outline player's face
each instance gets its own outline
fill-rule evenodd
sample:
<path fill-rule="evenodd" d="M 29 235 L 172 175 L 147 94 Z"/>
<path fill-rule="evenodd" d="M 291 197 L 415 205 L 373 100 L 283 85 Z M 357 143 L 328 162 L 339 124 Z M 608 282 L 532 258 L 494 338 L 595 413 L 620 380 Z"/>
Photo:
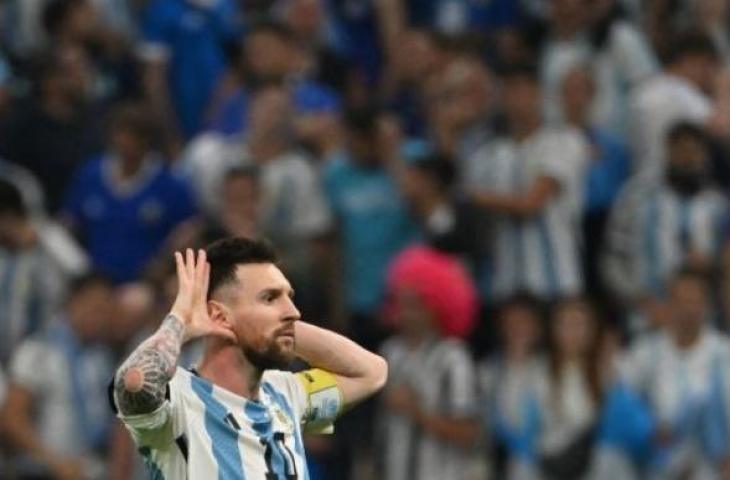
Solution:
<path fill-rule="evenodd" d="M 251 264 L 238 266 L 236 273 L 239 281 L 231 307 L 233 326 L 241 347 L 250 362 L 261 369 L 272 368 L 281 368 L 292 362 L 295 356 L 295 335 L 294 322 L 300 319 L 300 313 L 292 301 L 293 289 L 279 268 L 271 263 Z"/>

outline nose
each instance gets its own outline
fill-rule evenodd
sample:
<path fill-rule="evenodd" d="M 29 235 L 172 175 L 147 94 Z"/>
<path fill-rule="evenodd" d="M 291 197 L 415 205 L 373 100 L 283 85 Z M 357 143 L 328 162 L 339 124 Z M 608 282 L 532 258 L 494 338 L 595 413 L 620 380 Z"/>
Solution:
<path fill-rule="evenodd" d="M 301 319 L 301 315 L 299 311 L 294 303 L 293 299 L 287 297 L 286 304 L 286 310 L 285 319 L 291 321 L 296 321 Z"/>

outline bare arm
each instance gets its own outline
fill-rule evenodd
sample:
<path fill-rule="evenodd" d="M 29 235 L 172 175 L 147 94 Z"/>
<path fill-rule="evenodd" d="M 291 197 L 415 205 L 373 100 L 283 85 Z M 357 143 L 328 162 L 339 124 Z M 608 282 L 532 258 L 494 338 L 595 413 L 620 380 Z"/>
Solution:
<path fill-rule="evenodd" d="M 163 404 L 168 383 L 174 374 L 182 345 L 188 340 L 206 335 L 216 335 L 231 338 L 233 333 L 221 326 L 213 324 L 207 314 L 206 303 L 210 267 L 206 260 L 205 252 L 200 249 L 196 262 L 193 250 L 187 249 L 185 261 L 179 252 L 175 252 L 178 280 L 178 294 L 170 314 L 165 319 L 159 329 L 136 349 L 117 371 L 114 388 L 117 405 L 123 415 L 134 415 L 152 413 Z"/>
<path fill-rule="evenodd" d="M 125 415 L 133 415 L 151 413 L 161 406 L 164 401 L 167 383 L 172 379 L 183 342 L 185 326 L 180 319 L 171 314 L 167 316 L 158 330 L 138 347 L 123 364 L 116 374 L 114 387 L 118 409 Z"/>
<path fill-rule="evenodd" d="M 346 407 L 365 399 L 382 388 L 386 382 L 388 367 L 386 361 L 381 357 L 366 350 L 347 338 L 331 331 L 300 321 L 296 323 L 297 355 L 314 367 L 320 368 L 333 374 L 336 378 Z"/>
<path fill-rule="evenodd" d="M 496 212 L 511 215 L 529 217 L 539 214 L 547 205 L 552 198 L 559 192 L 560 188 L 559 184 L 553 179 L 549 177 L 539 177 L 526 194 L 501 194 L 489 192 L 478 192 L 473 195 L 473 199 L 475 203 L 483 208 Z"/>

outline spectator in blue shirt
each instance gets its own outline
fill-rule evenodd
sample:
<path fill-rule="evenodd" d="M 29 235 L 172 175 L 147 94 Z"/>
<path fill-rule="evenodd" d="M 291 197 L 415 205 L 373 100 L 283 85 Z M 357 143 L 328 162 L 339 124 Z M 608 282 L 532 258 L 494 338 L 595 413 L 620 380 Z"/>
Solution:
<path fill-rule="evenodd" d="M 194 213 L 191 191 L 186 183 L 172 173 L 162 159 L 153 152 L 155 126 L 151 124 L 149 111 L 135 104 L 124 104 L 114 115 L 107 152 L 87 162 L 77 173 L 67 193 L 63 213 L 81 237 L 96 268 L 106 272 L 115 282 L 127 282 L 137 278 L 173 228 Z"/>
<path fill-rule="evenodd" d="M 324 171 L 325 187 L 332 209 L 339 224 L 340 246 L 344 260 L 345 302 L 348 311 L 353 314 L 352 322 L 353 336 L 371 346 L 378 341 L 375 318 L 381 305 L 386 267 L 394 256 L 414 237 L 415 229 L 396 183 L 383 161 L 382 155 L 377 146 L 379 114 L 372 110 L 348 112 L 345 120 L 347 128 L 345 149 L 332 155 L 328 160 Z"/>
<path fill-rule="evenodd" d="M 165 113 L 169 127 L 176 128 L 186 139 L 198 132 L 213 92 L 224 72 L 227 63 L 223 46 L 228 42 L 233 42 L 241 32 L 241 19 L 236 2 L 232 0 L 152 0 L 144 11 L 141 28 L 143 40 L 139 53 L 146 64 L 146 87 L 149 98 L 160 112 Z"/>
<path fill-rule="evenodd" d="M 297 56 L 302 53 L 295 44 L 296 40 L 292 32 L 286 25 L 273 21 L 266 21 L 253 26 L 246 37 L 244 44 L 244 58 L 245 82 L 228 95 L 214 108 L 211 125 L 212 129 L 225 135 L 244 134 L 249 127 L 247 121 L 251 98 L 251 90 L 266 84 L 282 82 L 286 82 L 289 86 L 297 113 L 305 116 L 310 123 L 314 117 L 336 113 L 340 108 L 340 97 L 334 90 L 302 74 L 298 68 L 299 59 Z"/>

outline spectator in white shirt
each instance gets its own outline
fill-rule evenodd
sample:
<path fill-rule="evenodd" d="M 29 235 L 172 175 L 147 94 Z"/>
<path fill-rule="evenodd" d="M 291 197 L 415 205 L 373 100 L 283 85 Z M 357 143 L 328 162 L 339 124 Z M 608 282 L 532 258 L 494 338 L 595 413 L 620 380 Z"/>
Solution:
<path fill-rule="evenodd" d="M 628 300 L 637 300 L 636 295 L 649 297 L 662 294 L 667 282 L 677 269 L 688 263 L 699 268 L 710 267 L 720 254 L 722 228 L 728 209 L 726 197 L 712 185 L 707 138 L 702 129 L 690 123 L 683 122 L 672 127 L 667 136 L 667 164 L 664 176 L 654 182 L 638 177 L 628 183 L 621 192 L 612 212 L 608 228 L 606 273 L 613 290 Z"/>
<path fill-rule="evenodd" d="M 633 171 L 655 177 L 661 175 L 665 159 L 665 136 L 670 127 L 681 120 L 708 126 L 713 134 L 723 136 L 728 134 L 728 108 L 721 104 L 727 101 L 728 92 L 717 91 L 716 105 L 712 97 L 718 74 L 718 59 L 716 50 L 710 39 L 700 34 L 690 32 L 676 35 L 665 56 L 664 71 L 640 84 L 632 94 L 630 102 L 631 135 L 630 142 L 635 163 Z"/>
<path fill-rule="evenodd" d="M 583 288 L 582 271 L 578 241 L 578 233 L 583 194 L 583 184 L 588 152 L 586 141 L 580 133 L 571 128 L 552 128 L 544 126 L 541 114 L 542 96 L 535 69 L 528 66 L 518 66 L 503 75 L 503 101 L 508 133 L 489 142 L 472 157 L 472 197 L 477 205 L 493 214 L 495 238 L 491 247 L 492 272 L 491 296 L 499 300 L 525 290 L 545 301 L 581 292 Z"/>

